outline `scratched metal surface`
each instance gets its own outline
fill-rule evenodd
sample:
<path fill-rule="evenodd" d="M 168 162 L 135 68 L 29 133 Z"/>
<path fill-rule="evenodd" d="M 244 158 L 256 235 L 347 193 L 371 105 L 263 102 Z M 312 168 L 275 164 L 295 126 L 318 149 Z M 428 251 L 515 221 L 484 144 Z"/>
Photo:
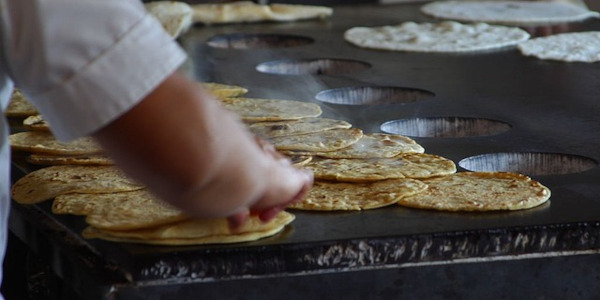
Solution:
<path fill-rule="evenodd" d="M 342 118 L 367 132 L 377 132 L 384 122 L 401 118 L 458 117 L 493 119 L 511 124 L 510 130 L 496 135 L 459 138 L 414 138 L 430 153 L 444 156 L 456 162 L 475 155 L 502 152 L 541 152 L 580 156 L 595 161 L 600 160 L 600 116 L 599 85 L 600 71 L 598 64 L 566 63 L 539 60 L 522 56 L 513 48 L 470 54 L 434 54 L 387 52 L 356 48 L 343 41 L 343 31 L 354 26 L 378 26 L 410 21 L 433 21 L 418 12 L 419 3 L 387 6 L 373 5 L 338 6 L 332 19 L 289 23 L 272 23 L 214 26 L 196 26 L 179 40 L 192 58 L 184 69 L 190 76 L 200 80 L 242 85 L 250 90 L 248 96 L 308 101 L 314 101 L 317 93 L 327 89 L 358 86 L 394 86 L 426 90 L 436 95 L 422 101 L 381 105 L 348 105 L 317 102 L 323 107 L 324 116 Z M 56 269 L 66 277 L 77 277 L 76 282 L 83 286 L 89 282 L 101 282 L 96 289 L 101 294 L 127 287 L 142 290 L 144 286 L 155 286 L 186 283 L 203 283 L 246 276 L 256 278 L 324 272 L 330 273 L 400 267 L 404 265 L 478 258 L 503 257 L 508 259 L 526 254 L 592 251 L 599 247 L 600 209 L 600 168 L 594 167 L 585 171 L 566 174 L 548 174 L 532 176 L 553 190 L 551 202 L 533 209 L 513 212 L 455 213 L 412 209 L 396 206 L 361 212 L 294 212 L 298 218 L 279 235 L 256 242 L 222 246 L 161 247 L 82 240 L 79 234 L 84 225 L 79 217 L 52 216 L 47 205 L 29 207 L 15 206 L 11 229 L 26 238 L 61 253 L 65 247 L 76 254 L 50 256 Z M 256 72 L 257 64 L 283 59 L 324 59 L 356 60 L 368 63 L 370 68 L 352 73 L 323 75 L 281 75 Z M 302 46 L 282 48 L 221 49 L 208 46 L 206 41 L 212 37 L 234 33 L 291 35 L 311 38 L 313 42 Z M 572 31 L 599 30 L 600 20 L 591 20 L 569 26 Z"/>

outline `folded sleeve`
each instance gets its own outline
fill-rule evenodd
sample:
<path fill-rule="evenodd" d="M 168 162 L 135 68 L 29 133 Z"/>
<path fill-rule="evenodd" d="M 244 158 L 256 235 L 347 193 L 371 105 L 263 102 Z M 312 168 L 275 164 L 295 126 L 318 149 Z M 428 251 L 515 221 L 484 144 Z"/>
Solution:
<path fill-rule="evenodd" d="M 10 74 L 17 86 L 23 90 L 47 120 L 57 138 L 64 141 L 90 134 L 117 118 L 135 105 L 186 60 L 185 53 L 154 17 L 148 14 L 139 0 L 19 0 L 10 6 L 4 20 L 12 29 L 4 33 L 10 43 L 5 49 Z"/>

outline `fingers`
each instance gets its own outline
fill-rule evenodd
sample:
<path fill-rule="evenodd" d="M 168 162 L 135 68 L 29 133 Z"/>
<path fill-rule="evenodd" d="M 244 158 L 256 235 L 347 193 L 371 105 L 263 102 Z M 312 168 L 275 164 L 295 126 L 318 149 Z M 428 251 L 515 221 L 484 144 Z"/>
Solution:
<path fill-rule="evenodd" d="M 238 213 L 228 217 L 228 221 L 232 229 L 238 228 L 249 218 L 249 214 L 257 216 L 261 221 L 266 222 L 274 218 L 280 212 L 288 206 L 301 200 L 305 197 L 313 183 L 313 177 L 312 172 L 305 170 L 301 170 L 293 166 L 290 159 L 276 151 L 275 147 L 261 138 L 255 137 L 255 141 L 263 154 L 263 158 L 266 162 L 265 167 L 266 169 L 261 180 L 266 183 L 264 189 L 257 200 L 249 206 L 249 212 L 242 213 Z"/>
<path fill-rule="evenodd" d="M 227 220 L 231 231 L 234 232 L 240 227 L 249 219 L 250 215 L 249 211 L 245 211 L 241 212 L 228 217 Z"/>
<path fill-rule="evenodd" d="M 309 181 L 305 183 L 297 194 L 290 200 L 282 205 L 277 206 L 260 211 L 253 211 L 250 213 L 258 215 L 259 219 L 264 222 L 267 222 L 274 218 L 279 212 L 283 211 L 286 207 L 290 205 L 301 201 L 306 196 L 309 191 L 313 181 L 312 177 L 312 173 L 306 173 L 309 177 Z"/>

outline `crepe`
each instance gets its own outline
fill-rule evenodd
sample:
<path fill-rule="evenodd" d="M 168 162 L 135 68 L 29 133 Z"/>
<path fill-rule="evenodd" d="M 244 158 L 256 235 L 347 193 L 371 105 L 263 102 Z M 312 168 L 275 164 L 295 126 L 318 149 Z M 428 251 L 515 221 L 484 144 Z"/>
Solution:
<path fill-rule="evenodd" d="M 599 16 L 598 12 L 591 11 L 584 7 L 577 5 L 563 2 L 553 1 L 437 1 L 425 5 L 421 7 L 421 11 L 427 15 L 439 18 L 465 22 L 484 22 L 488 23 L 523 26 L 525 25 L 558 24 L 581 21 L 590 18 Z"/>
<path fill-rule="evenodd" d="M 50 131 L 50 129 L 49 125 L 42 115 L 36 114 L 37 115 L 33 115 L 29 116 L 23 120 L 23 126 L 26 130 L 37 131 Z"/>
<path fill-rule="evenodd" d="M 14 89 L 11 96 L 7 109 L 6 107 L 5 115 L 9 117 L 24 117 L 33 115 L 38 114 L 36 107 L 26 99 L 25 95 L 22 93 L 20 89 Z"/>
<path fill-rule="evenodd" d="M 120 170 L 113 166 L 52 166 L 30 172 L 16 181 L 13 185 L 11 191 L 12 198 L 17 202 L 23 204 L 33 204 L 48 200 L 62 194 L 78 192 L 81 193 L 103 193 L 127 191 L 142 189 L 143 186 L 133 181 Z"/>
<path fill-rule="evenodd" d="M 125 231 L 103 230 L 92 227 L 87 227 L 82 233 L 85 238 L 97 238 L 111 241 L 137 243 L 159 245 L 188 245 L 211 244 L 221 244 L 245 242 L 253 241 L 274 235 L 281 231 L 284 227 L 292 222 L 296 218 L 293 214 L 283 211 L 267 223 L 263 223 L 254 215 L 238 229 L 234 232 L 230 232 L 226 219 L 193 219 L 154 228 Z"/>
<path fill-rule="evenodd" d="M 55 155 L 88 155 L 101 153 L 103 151 L 99 144 L 90 137 L 82 137 L 69 142 L 59 142 L 50 132 L 36 131 L 27 131 L 23 132 L 15 133 L 9 136 L 12 149 L 16 151 L 22 151 Z"/>
<path fill-rule="evenodd" d="M 355 128 L 343 129 L 335 129 L 305 134 L 286 136 L 282 136 L 269 139 L 269 140 L 277 150 L 298 151 L 309 151 L 322 152 L 338 150 L 349 146 L 358 141 L 363 135 L 362 130 Z"/>
<path fill-rule="evenodd" d="M 187 3 L 178 1 L 152 1 L 144 4 L 147 11 L 159 21 L 169 35 L 176 38 L 188 31 L 192 24 L 192 8 Z"/>
<path fill-rule="evenodd" d="M 205 89 L 214 96 L 219 99 L 224 99 L 232 97 L 236 97 L 241 96 L 247 93 L 249 91 L 245 88 L 240 86 L 234 85 L 225 84 L 209 82 L 200 83 L 203 87 Z"/>
<path fill-rule="evenodd" d="M 452 174 L 456 172 L 456 165 L 450 160 L 440 156 L 429 154 L 417 153 L 415 154 L 405 154 L 390 158 L 345 159 L 316 159 L 307 164 L 305 167 L 313 171 L 315 179 L 350 182 L 365 182 L 389 179 L 408 178 L 416 178 L 421 179 L 436 176 Z"/>
<path fill-rule="evenodd" d="M 409 207 L 450 211 L 483 211 L 528 209 L 545 203 L 551 196 L 550 190 L 540 183 L 524 175 L 506 172 L 460 172 L 455 174 L 422 180 L 429 186 L 426 191 L 400 199 L 398 204 Z"/>
<path fill-rule="evenodd" d="M 398 51 L 427 52 L 447 53 L 466 52 L 489 50 L 512 46 L 526 40 L 530 37 L 529 33 L 519 28 L 494 25 L 484 23 L 464 24 L 452 21 L 447 21 L 438 23 L 425 23 L 405 22 L 399 25 L 376 27 L 352 27 L 343 34 L 346 41 L 358 47 L 383 50 Z"/>
<path fill-rule="evenodd" d="M 517 46 L 520 53 L 526 56 L 530 56 L 545 60 L 552 60 L 568 62 L 585 62 L 590 63 L 600 61 L 600 31 L 593 31 L 589 32 L 578 32 L 558 34 L 544 37 L 535 38 L 522 43 Z"/>
<path fill-rule="evenodd" d="M 346 210 L 368 210 L 388 206 L 394 204 L 402 198 L 425 190 L 427 185 L 420 181 L 412 179 L 395 179 L 371 182 L 369 183 L 355 183 L 316 181 L 306 198 L 301 202 L 291 205 L 290 208 L 294 209 L 323 211 Z"/>
<path fill-rule="evenodd" d="M 243 121 L 250 122 L 272 121 L 295 120 L 312 117 L 317 117 L 322 114 L 322 110 L 317 104 L 313 103 L 289 100 L 271 99 L 245 98 L 228 98 L 221 101 L 225 108 L 238 114 Z"/>
<path fill-rule="evenodd" d="M 425 151 L 423 147 L 410 138 L 400 135 L 380 133 L 366 133 L 356 142 L 349 146 L 335 151 L 323 152 L 283 151 L 289 155 L 307 155 L 331 158 L 389 158 L 397 156 L 404 153 L 422 153 Z"/>
<path fill-rule="evenodd" d="M 246 23 L 268 21 L 275 21 L 282 22 L 329 17 L 333 11 L 331 8 L 322 6 L 298 5 L 288 4 L 274 4 L 268 5 L 256 4 L 250 1 L 237 1 L 237 2 L 214 4 L 198 4 L 192 5 L 193 13 L 193 19 L 194 23 L 213 24 L 242 23 Z"/>
<path fill-rule="evenodd" d="M 74 155 L 70 156 L 58 155 L 32 154 L 28 155 L 25 160 L 29 163 L 37 165 L 47 165 L 45 166 L 54 165 L 115 165 L 114 161 L 109 157 L 101 154 L 95 155 Z"/>
<path fill-rule="evenodd" d="M 249 127 L 250 131 L 260 137 L 267 139 L 282 136 L 286 136 L 310 133 L 319 132 L 332 129 L 347 128 L 352 128 L 351 124 L 345 121 L 325 118 L 305 118 L 295 121 L 262 122 L 250 124 Z"/>

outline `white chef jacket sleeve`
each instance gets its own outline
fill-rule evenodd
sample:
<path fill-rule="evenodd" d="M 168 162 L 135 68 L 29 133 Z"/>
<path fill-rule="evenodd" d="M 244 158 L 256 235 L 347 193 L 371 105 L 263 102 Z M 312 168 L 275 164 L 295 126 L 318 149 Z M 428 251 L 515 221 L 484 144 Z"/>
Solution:
<path fill-rule="evenodd" d="M 158 21 L 148 14 L 140 0 L 2 0 L 6 6 L 2 12 L 4 49 L 8 72 L 18 88 L 23 89 L 28 97 L 36 106 L 49 123 L 57 138 L 64 141 L 90 134 L 112 121 L 134 106 L 186 60 L 186 55 L 173 38 L 166 33 Z"/>

